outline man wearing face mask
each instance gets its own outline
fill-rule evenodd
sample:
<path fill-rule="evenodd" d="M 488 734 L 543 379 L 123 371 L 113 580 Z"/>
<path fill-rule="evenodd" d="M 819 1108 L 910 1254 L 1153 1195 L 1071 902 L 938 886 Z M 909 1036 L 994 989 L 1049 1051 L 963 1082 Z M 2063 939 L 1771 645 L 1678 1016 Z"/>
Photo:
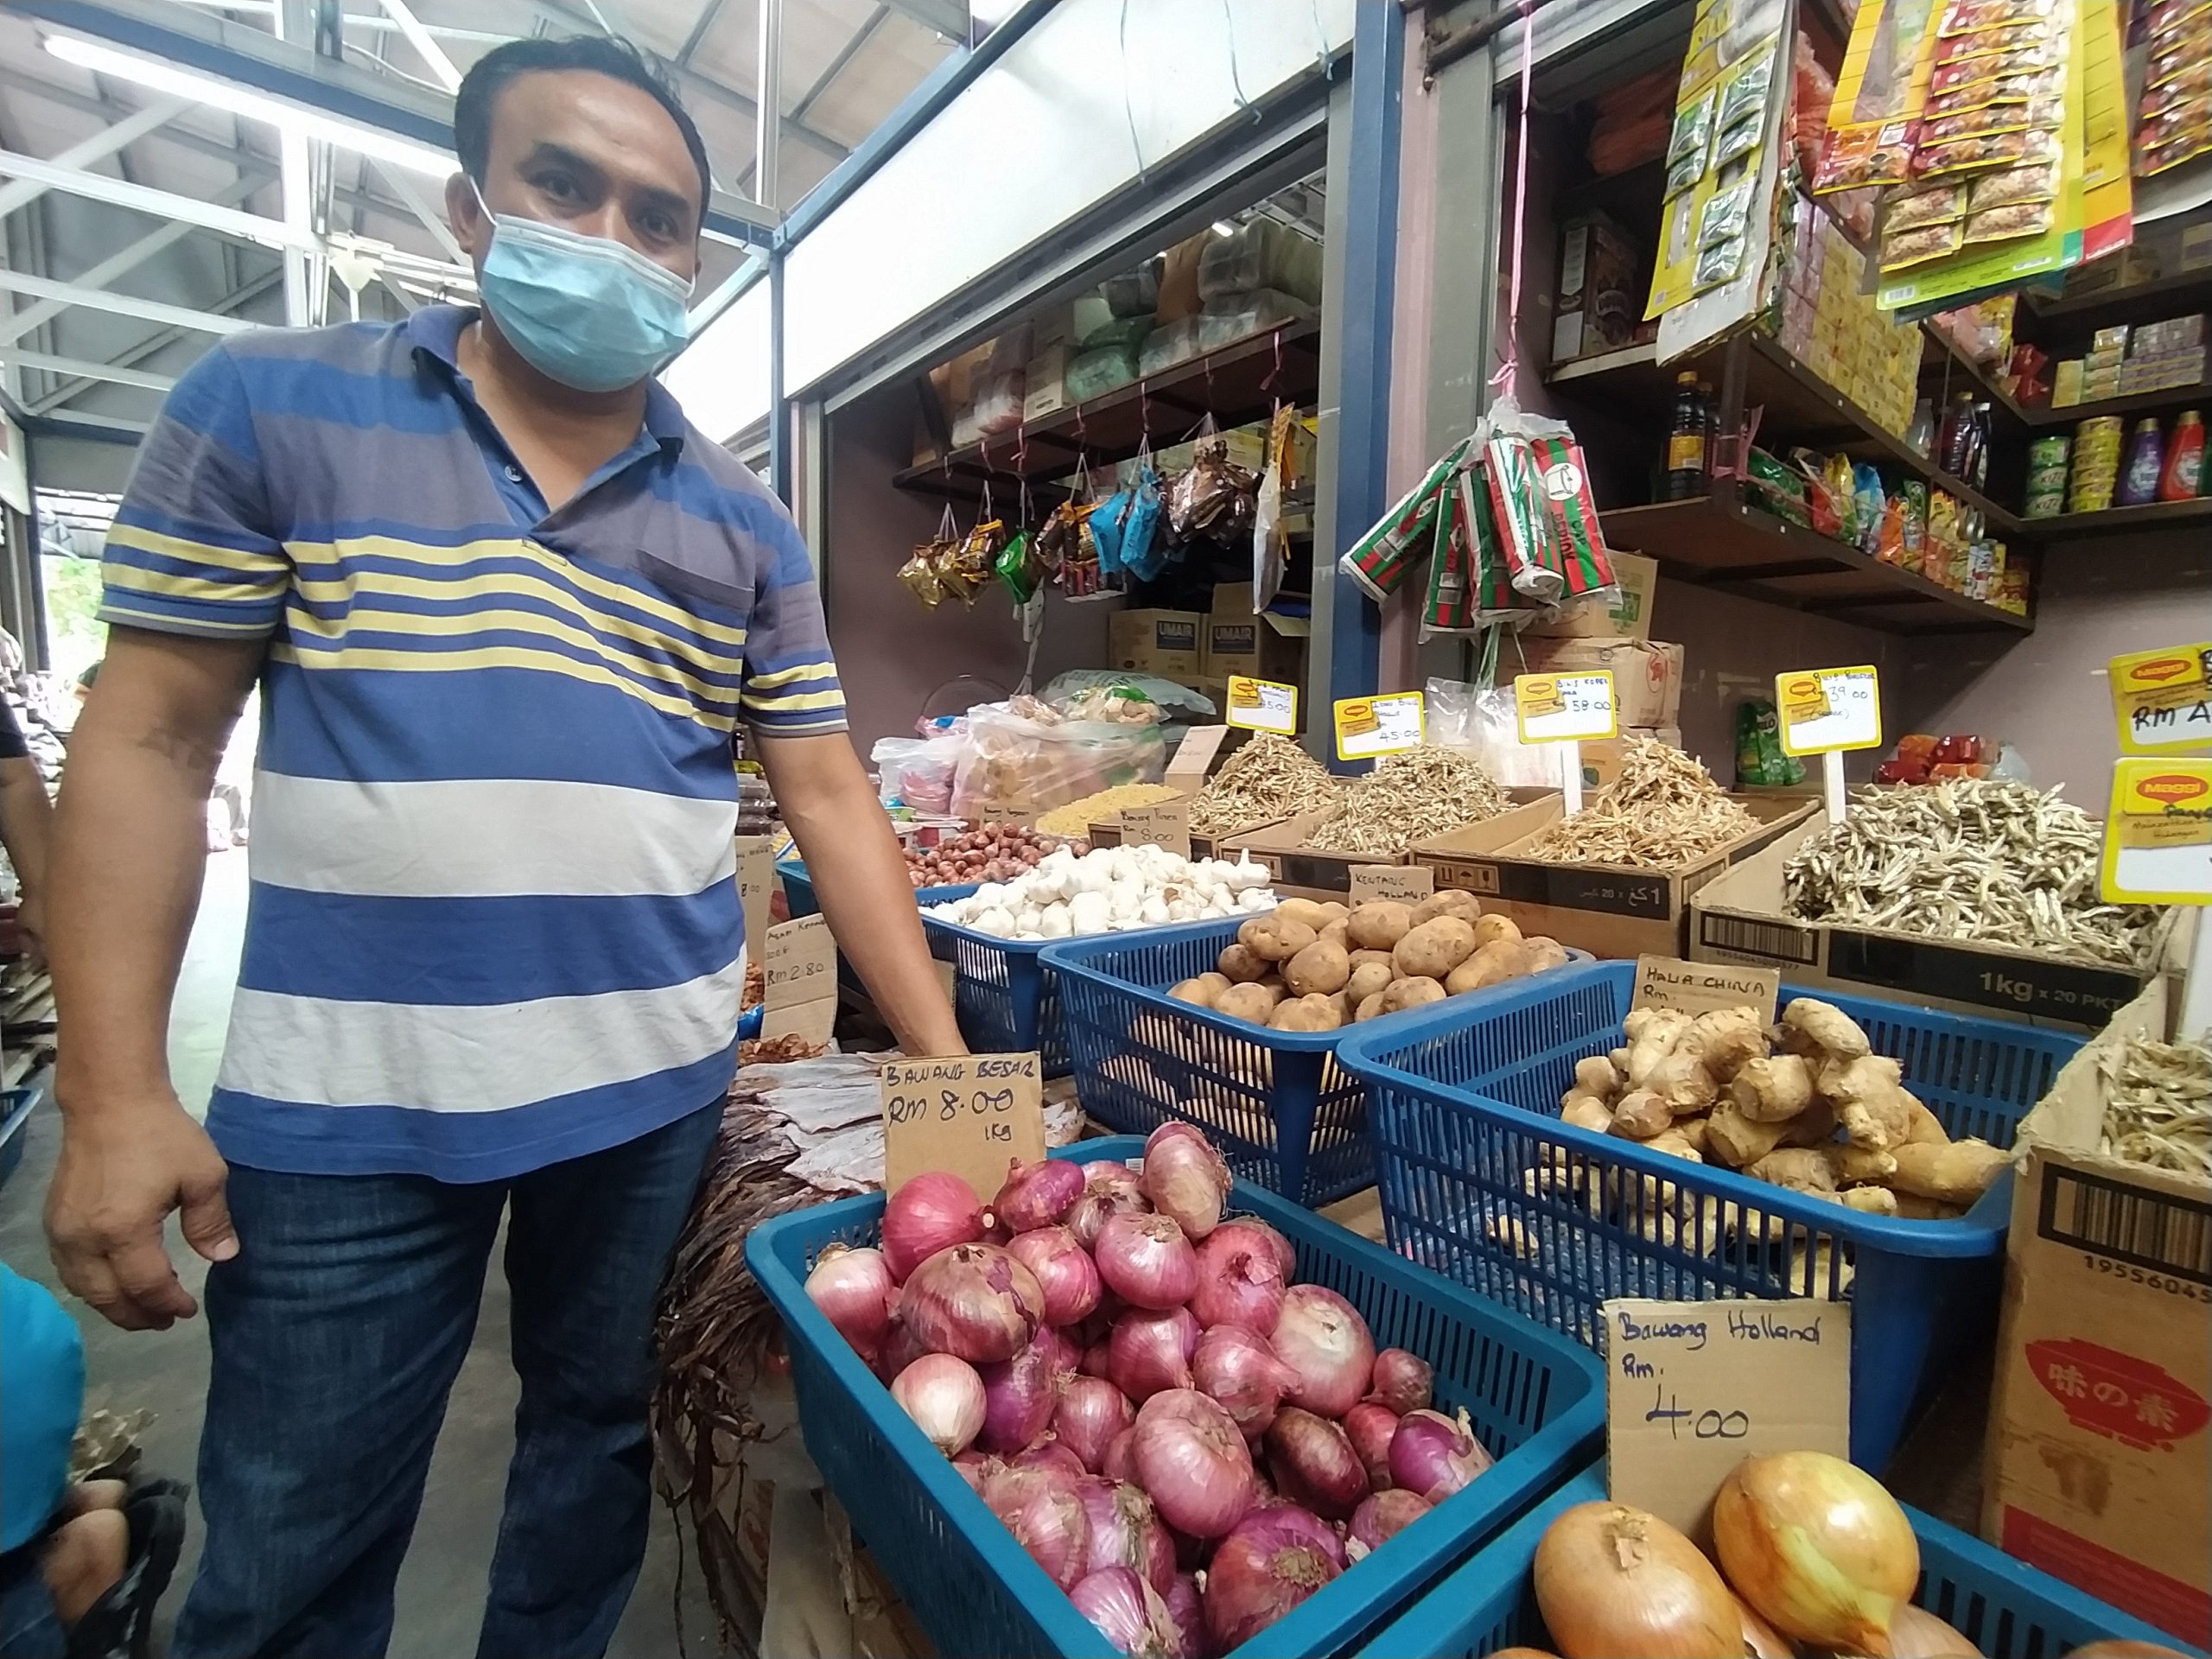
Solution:
<path fill-rule="evenodd" d="M 168 1213 L 206 1259 L 213 1367 L 199 1477 L 207 1545 L 172 1653 L 366 1659 L 387 1646 L 397 1576 L 502 1217 L 520 1407 L 479 1653 L 543 1659 L 601 1652 L 632 1588 L 648 1523 L 651 1309 L 731 1077 L 744 955 L 733 866 L 734 729 L 747 726 L 839 935 L 908 1052 L 963 1052 L 925 946 L 899 852 L 850 745 L 807 552 L 782 506 L 650 378 L 683 344 L 709 169 L 691 121 L 637 56 L 607 41 L 524 41 L 492 51 L 459 89 L 448 216 L 476 267 L 484 308 L 425 307 L 404 323 L 232 336 L 180 380 L 146 442 L 105 553 L 109 652 L 71 744 L 52 907 L 65 1136 L 47 1220 L 66 1283 L 120 1326 L 163 1327 L 195 1312 L 162 1247 Z M 164 1057 L 168 1007 L 200 890 L 203 804 L 227 728 L 257 678 L 263 707 L 248 925 L 227 1048 L 204 1133 L 177 1102 Z"/>

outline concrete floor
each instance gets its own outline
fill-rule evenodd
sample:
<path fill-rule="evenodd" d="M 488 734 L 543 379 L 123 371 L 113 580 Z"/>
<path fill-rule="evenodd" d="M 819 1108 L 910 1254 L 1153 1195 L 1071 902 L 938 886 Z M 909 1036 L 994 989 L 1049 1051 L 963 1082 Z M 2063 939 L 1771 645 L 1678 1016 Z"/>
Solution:
<path fill-rule="evenodd" d="M 452 1395 L 414 1541 L 399 1581 L 393 1659 L 454 1659 L 474 1651 L 512 1438 L 517 1387 L 508 1363 L 508 1301 L 495 1253 L 473 1346 Z M 72 1302 L 86 1337 L 89 1408 L 154 1414 L 142 1441 L 149 1471 L 190 1478 L 204 1411 L 207 1358 L 205 1324 L 195 1319 L 162 1333 L 119 1332 Z M 195 1115 L 205 1110 L 219 1061 L 244 922 L 247 887 L 244 851 L 212 855 L 202 905 L 179 984 L 170 1036 L 171 1063 L 181 1096 Z M 678 1542 L 665 1509 L 657 1505 L 647 1561 L 609 1653 L 618 1659 L 713 1655 L 719 1649 L 695 1563 L 681 1566 L 683 1641 L 677 1637 Z M 0 1258 L 24 1275 L 54 1285 L 38 1217 L 58 1145 L 58 1127 L 50 1103 L 42 1103 L 29 1125 L 25 1161 L 0 1189 Z M 201 1546 L 195 1510 L 178 1579 L 163 1605 L 161 1634 L 164 1641 Z M 206 1266 L 178 1242 L 172 1224 L 171 1249 L 185 1283 L 197 1296 Z"/>

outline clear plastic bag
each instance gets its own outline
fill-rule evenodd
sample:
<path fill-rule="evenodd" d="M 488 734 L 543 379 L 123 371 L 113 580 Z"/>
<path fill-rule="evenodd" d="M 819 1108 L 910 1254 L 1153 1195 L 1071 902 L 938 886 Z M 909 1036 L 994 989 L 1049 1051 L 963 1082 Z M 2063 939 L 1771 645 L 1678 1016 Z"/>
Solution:
<path fill-rule="evenodd" d="M 954 730 L 927 738 L 889 737 L 879 740 L 871 751 L 871 760 L 879 769 L 879 795 L 887 806 L 902 804 L 918 812 L 949 814 L 956 773 L 968 741 L 964 730 Z"/>
<path fill-rule="evenodd" d="M 958 817 L 1014 816 L 1027 817 L 1118 785 L 1160 782 L 1165 770 L 1166 746 L 1160 725 L 1077 721 L 1049 724 L 1016 712 L 1007 704 L 983 704 L 969 711 L 968 745 L 954 780 L 951 810 Z"/>
<path fill-rule="evenodd" d="M 1520 741 L 1514 694 L 1510 684 L 1485 690 L 1466 683 L 1433 678 L 1425 685 L 1426 739 L 1431 745 L 1465 753 L 1478 761 L 1501 787 L 1558 788 L 1563 785 L 1564 744 L 1525 745 Z M 1515 648 L 1508 644 L 1504 654 L 1510 658 Z"/>

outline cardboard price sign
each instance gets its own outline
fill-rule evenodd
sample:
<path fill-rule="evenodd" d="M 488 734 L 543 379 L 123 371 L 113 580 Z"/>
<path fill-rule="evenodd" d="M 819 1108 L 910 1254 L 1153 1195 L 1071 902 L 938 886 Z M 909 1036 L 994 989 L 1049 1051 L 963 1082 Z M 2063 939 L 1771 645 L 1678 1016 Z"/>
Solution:
<path fill-rule="evenodd" d="M 1338 700 L 1333 706 L 1338 758 L 1344 760 L 1368 759 L 1421 747 L 1425 735 L 1425 696 L 1421 691 L 1406 692 Z"/>
<path fill-rule="evenodd" d="M 987 1201 L 1005 1183 L 1010 1161 L 1032 1162 L 1045 1156 L 1040 1056 L 1030 1053 L 894 1059 L 883 1065 L 879 1082 L 886 1129 L 885 1187 L 893 1192 L 917 1174 L 937 1170 L 959 1174 Z"/>
<path fill-rule="evenodd" d="M 765 984 L 762 1039 L 796 1034 L 813 1043 L 826 1043 L 832 1034 L 837 1009 L 836 950 L 826 918 L 818 914 L 772 926 L 766 935 L 763 969 Z"/>
<path fill-rule="evenodd" d="M 2183 750 L 2212 750 L 2212 642 L 2198 642 L 2163 650 L 2124 654 L 2110 659 L 2108 672 L 2121 753 L 2128 754 L 2156 754 Z"/>
<path fill-rule="evenodd" d="M 1189 824 L 1190 801 L 1186 797 L 1152 805 L 1125 807 L 1119 816 L 1124 845 L 1157 845 L 1186 859 L 1192 854 Z"/>
<path fill-rule="evenodd" d="M 1882 739 L 1878 672 L 1872 664 L 1853 667 L 1788 672 L 1776 676 L 1776 699 L 1782 747 L 1791 756 L 1802 756 L 1879 747 Z"/>
<path fill-rule="evenodd" d="M 1618 705 L 1613 673 L 1609 670 L 1570 673 L 1526 674 L 1515 677 L 1514 691 L 1520 739 L 1522 743 L 1565 742 L 1611 739 L 1618 732 Z"/>
<path fill-rule="evenodd" d="M 2102 895 L 2107 903 L 2212 904 L 2212 760 L 2133 758 L 2117 761 L 2106 825 L 2101 885 Z"/>
<path fill-rule="evenodd" d="M 1764 1022 L 1771 1025 L 1777 1018 L 1780 970 L 1736 964 L 1694 963 L 1675 958 L 1646 955 L 1638 957 L 1630 1008 L 1654 1007 L 1676 1010 L 1692 1015 L 1747 1006 L 1758 1008 Z"/>
<path fill-rule="evenodd" d="M 1747 1456 L 1794 1450 L 1848 1457 L 1851 1328 L 1848 1305 L 1805 1300 L 1674 1301 L 1618 1299 L 1602 1305 L 1610 1495 L 1616 1500 L 1649 1510 L 1701 1542 L 1708 1537 L 1711 1503 L 1726 1476 Z"/>
<path fill-rule="evenodd" d="M 1225 721 L 1230 726 L 1292 737 L 1297 731 L 1298 689 L 1295 685 L 1233 675 L 1227 681 Z"/>
<path fill-rule="evenodd" d="M 1376 901 L 1392 901 L 1416 905 L 1433 895 L 1436 873 L 1427 866 L 1355 865 L 1349 871 L 1349 903 L 1353 906 Z"/>
<path fill-rule="evenodd" d="M 771 908 L 778 880 L 774 867 L 772 836 L 741 834 L 735 837 L 736 877 L 747 942 L 763 941 L 771 924 Z"/>

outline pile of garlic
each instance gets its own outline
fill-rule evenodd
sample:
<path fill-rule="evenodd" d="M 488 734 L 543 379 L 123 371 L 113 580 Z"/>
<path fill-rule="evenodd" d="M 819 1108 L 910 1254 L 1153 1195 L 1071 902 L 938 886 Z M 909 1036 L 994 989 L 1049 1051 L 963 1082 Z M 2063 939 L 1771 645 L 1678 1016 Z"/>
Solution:
<path fill-rule="evenodd" d="M 1010 882 L 986 882 L 973 894 L 930 910 L 935 918 L 997 937 L 1025 940 L 1059 938 L 1231 916 L 1267 910 L 1275 904 L 1267 868 L 1243 857 L 1234 862 L 1212 859 L 1192 861 L 1153 844 L 1097 849 L 1078 857 L 1065 847 L 1051 853 L 1025 874 Z"/>

